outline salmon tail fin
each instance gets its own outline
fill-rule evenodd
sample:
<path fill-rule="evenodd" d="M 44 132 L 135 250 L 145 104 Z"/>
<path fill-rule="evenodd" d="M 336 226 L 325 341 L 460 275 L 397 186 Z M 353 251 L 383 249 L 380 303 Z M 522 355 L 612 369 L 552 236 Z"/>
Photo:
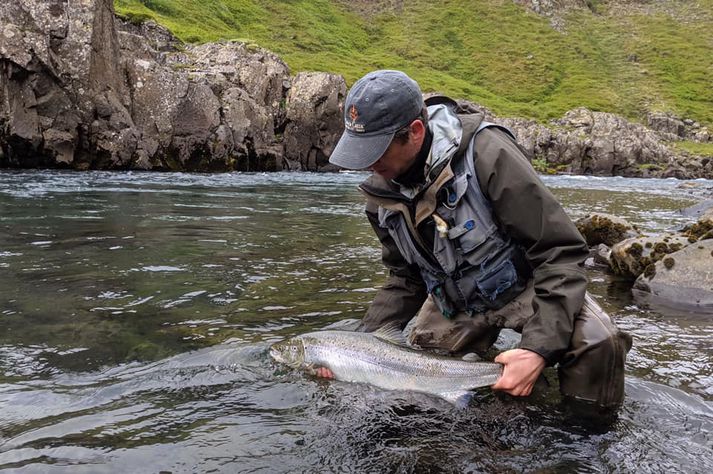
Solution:
<path fill-rule="evenodd" d="M 409 346 L 405 338 L 398 322 L 391 322 L 381 327 L 373 333 L 374 337 L 387 342 L 398 345 L 403 346 Z"/>

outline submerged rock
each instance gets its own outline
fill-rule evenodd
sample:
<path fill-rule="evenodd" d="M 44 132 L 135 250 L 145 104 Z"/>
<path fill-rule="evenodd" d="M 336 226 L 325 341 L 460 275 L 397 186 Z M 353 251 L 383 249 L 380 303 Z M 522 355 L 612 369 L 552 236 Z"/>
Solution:
<path fill-rule="evenodd" d="M 701 217 L 709 212 L 713 212 L 713 199 L 707 199 L 707 200 L 700 202 L 696 204 L 680 210 L 679 212 L 684 216 L 693 217 L 697 219 Z"/>
<path fill-rule="evenodd" d="M 634 284 L 635 293 L 640 298 L 668 306 L 709 313 L 713 311 L 713 238 L 690 245 L 679 251 L 671 254 L 654 264 L 653 269 L 639 276 Z"/>

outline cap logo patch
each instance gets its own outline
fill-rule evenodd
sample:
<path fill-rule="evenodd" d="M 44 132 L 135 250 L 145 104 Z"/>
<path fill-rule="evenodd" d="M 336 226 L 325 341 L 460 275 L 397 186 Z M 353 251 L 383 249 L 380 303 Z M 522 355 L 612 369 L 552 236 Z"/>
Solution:
<path fill-rule="evenodd" d="M 356 121 L 359 117 L 358 109 L 353 104 L 349 109 L 349 119 L 345 120 L 345 128 L 351 131 L 360 133 L 365 131 L 365 127 L 364 124 L 358 123 Z"/>

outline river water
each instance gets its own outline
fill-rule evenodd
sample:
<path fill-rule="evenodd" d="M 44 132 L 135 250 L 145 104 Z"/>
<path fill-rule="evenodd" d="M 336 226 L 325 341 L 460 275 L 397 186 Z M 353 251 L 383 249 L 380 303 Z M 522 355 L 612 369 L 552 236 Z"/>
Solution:
<path fill-rule="evenodd" d="M 481 390 L 465 410 L 426 395 L 383 391 L 369 386 L 321 380 L 274 365 L 266 352 L 270 342 L 362 315 L 385 277 L 378 244 L 363 216 L 362 199 L 355 188 L 364 174 L 187 174 L 21 171 L 0 171 L 0 468 L 13 472 L 581 472 L 713 472 L 713 323 L 709 317 L 651 308 L 633 300 L 626 284 L 592 267 L 590 291 L 635 342 L 628 359 L 625 403 L 613 425 L 601 426 L 580 419 L 560 404 L 555 383 L 525 401 Z M 543 178 L 575 219 L 592 211 L 614 212 L 651 233 L 678 228 L 691 221 L 676 211 L 711 193 L 713 182 L 559 176 Z"/>

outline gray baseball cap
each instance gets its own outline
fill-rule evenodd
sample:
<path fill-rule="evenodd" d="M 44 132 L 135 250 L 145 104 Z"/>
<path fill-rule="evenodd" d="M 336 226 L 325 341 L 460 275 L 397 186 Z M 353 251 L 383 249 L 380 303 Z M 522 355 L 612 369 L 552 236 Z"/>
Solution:
<path fill-rule="evenodd" d="M 330 163 L 349 169 L 365 169 L 374 164 L 384 153 L 393 139 L 396 131 L 409 124 L 418 117 L 424 105 L 420 88 L 416 82 L 401 71 L 389 70 L 378 70 L 369 73 L 354 83 L 347 96 L 344 106 L 344 118 L 345 130 L 330 157 Z"/>

